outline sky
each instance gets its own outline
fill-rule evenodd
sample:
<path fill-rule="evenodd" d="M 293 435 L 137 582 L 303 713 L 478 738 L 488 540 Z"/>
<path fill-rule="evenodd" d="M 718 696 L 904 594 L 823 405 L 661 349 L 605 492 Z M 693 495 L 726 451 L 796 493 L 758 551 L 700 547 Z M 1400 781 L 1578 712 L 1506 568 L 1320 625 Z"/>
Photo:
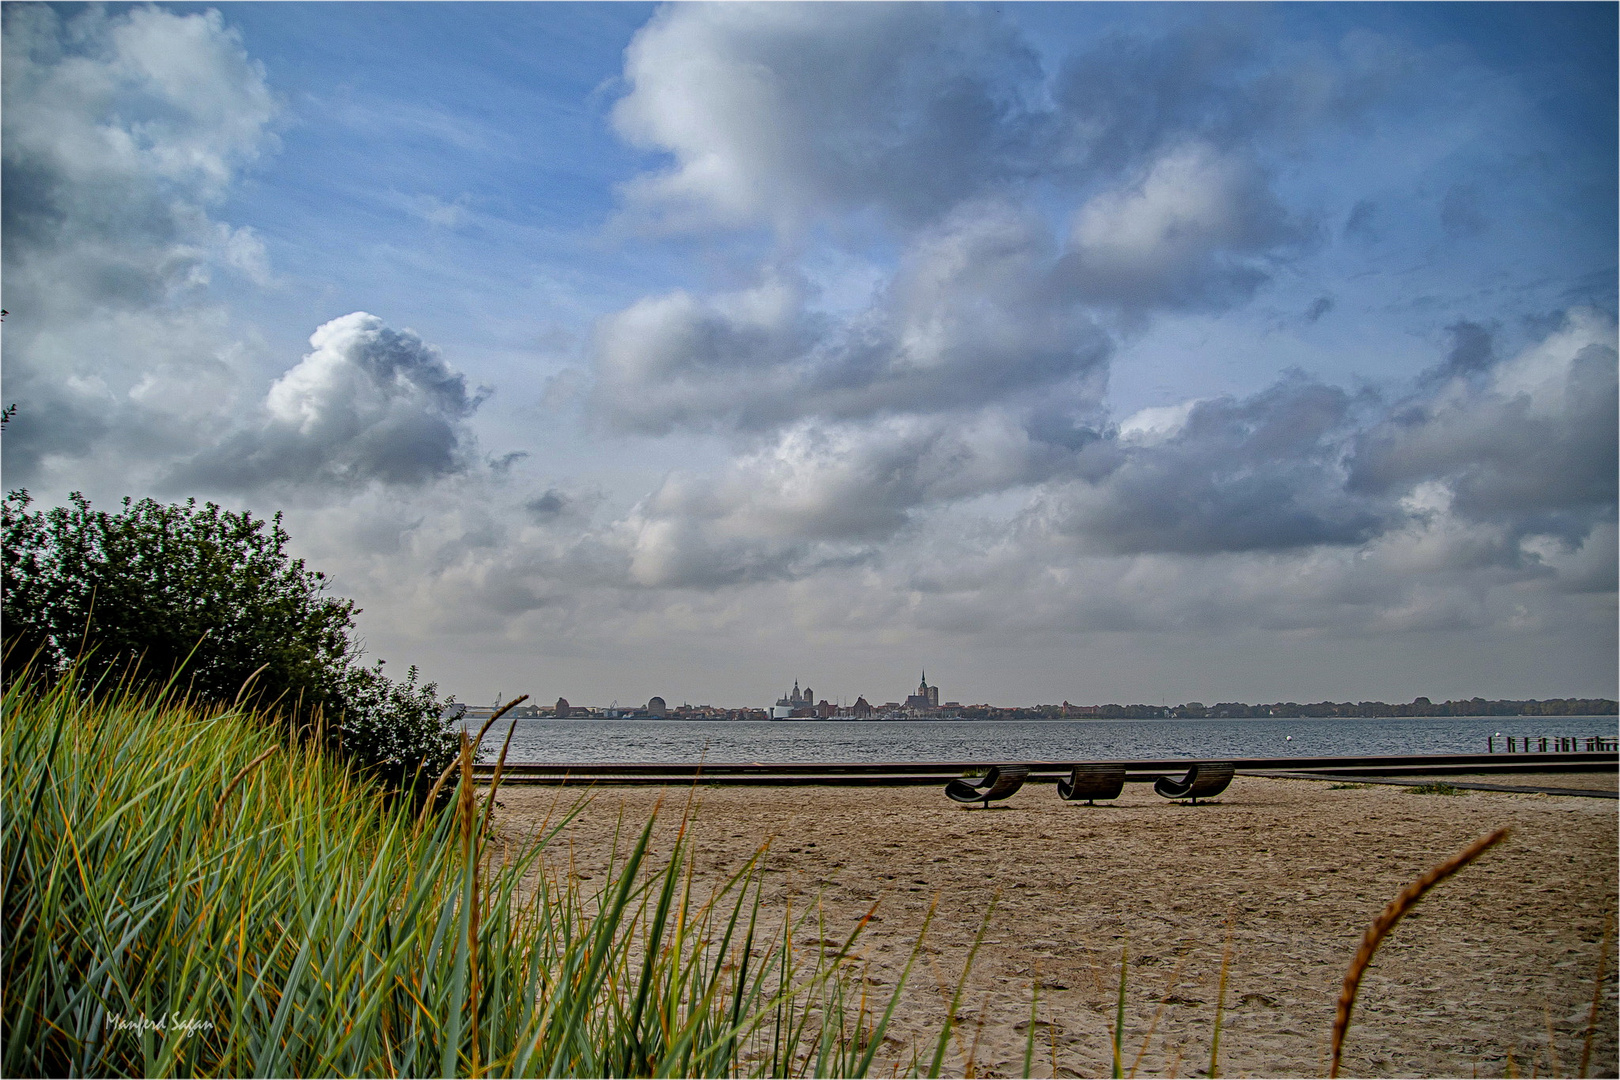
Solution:
<path fill-rule="evenodd" d="M 945 700 L 990 703 L 1383 700 L 1617 695 L 1617 7 L 1612 4 L 270 4 L 101 6 L 4 4 L 3 170 L 4 400 L 19 407 L 3 438 L 3 483 L 52 506 L 77 489 L 102 506 L 128 495 L 284 513 L 297 552 L 355 601 L 367 655 L 413 665 L 459 698 L 765 705 L 797 680 L 831 701 L 903 700 L 924 667 Z"/>

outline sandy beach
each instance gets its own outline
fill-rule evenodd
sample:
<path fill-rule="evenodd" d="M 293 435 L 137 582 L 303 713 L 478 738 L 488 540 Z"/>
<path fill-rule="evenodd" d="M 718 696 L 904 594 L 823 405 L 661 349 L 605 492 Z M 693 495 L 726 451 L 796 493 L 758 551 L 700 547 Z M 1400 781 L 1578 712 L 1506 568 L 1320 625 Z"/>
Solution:
<path fill-rule="evenodd" d="M 946 1069 L 954 1075 L 1020 1075 L 1036 985 L 1034 1076 L 1108 1076 L 1121 949 L 1128 955 L 1124 1067 L 1141 1075 L 1206 1076 L 1224 942 L 1232 947 L 1218 1070 L 1228 1076 L 1325 1076 L 1334 1001 L 1364 927 L 1404 884 L 1492 829 L 1511 826 L 1511 838 L 1428 896 L 1384 944 L 1362 985 L 1342 1070 L 1349 1076 L 1575 1075 L 1581 1058 L 1606 914 L 1614 909 L 1617 886 L 1617 804 L 1614 800 L 1472 791 L 1461 797 L 1415 793 L 1409 788 L 1239 777 L 1215 803 L 1194 807 L 1160 800 L 1147 785 L 1131 784 L 1115 804 L 1063 804 L 1050 785 L 1031 785 L 991 810 L 958 807 L 933 788 L 612 787 L 590 792 L 591 803 L 555 842 L 549 857 L 598 876 L 620 820 L 639 823 L 663 799 L 657 844 L 666 853 L 688 800 L 699 889 L 730 874 L 767 841 L 765 896 L 777 913 L 819 904 L 829 938 L 843 938 L 875 901 L 878 910 L 856 950 L 874 990 L 890 990 L 931 904 L 938 908 L 891 1032 L 891 1062 L 939 1028 L 974 936 L 989 913 L 988 927 L 958 1012 L 961 1026 Z M 579 789 L 506 787 L 499 793 L 498 826 L 515 840 L 581 796 Z M 1616 966 L 1611 938 L 1589 1075 L 1616 1076 Z M 1579 782 L 1613 786 L 1613 775 Z"/>

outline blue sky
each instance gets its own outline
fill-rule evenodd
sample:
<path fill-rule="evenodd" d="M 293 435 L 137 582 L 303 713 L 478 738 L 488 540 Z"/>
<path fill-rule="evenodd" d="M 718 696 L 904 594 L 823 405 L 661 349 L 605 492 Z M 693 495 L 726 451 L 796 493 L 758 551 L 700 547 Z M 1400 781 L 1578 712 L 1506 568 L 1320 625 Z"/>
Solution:
<path fill-rule="evenodd" d="M 476 701 L 508 689 L 583 702 L 647 698 L 757 704 L 799 677 L 834 697 L 894 700 L 924 663 L 953 700 L 1085 702 L 1615 694 L 1616 6 L 1607 4 L 1017 5 L 257 4 L 81 7 L 5 4 L 5 392 L 21 409 L 6 435 L 5 482 L 41 498 L 193 495 L 288 516 L 299 549 L 361 603 L 368 647 Z"/>

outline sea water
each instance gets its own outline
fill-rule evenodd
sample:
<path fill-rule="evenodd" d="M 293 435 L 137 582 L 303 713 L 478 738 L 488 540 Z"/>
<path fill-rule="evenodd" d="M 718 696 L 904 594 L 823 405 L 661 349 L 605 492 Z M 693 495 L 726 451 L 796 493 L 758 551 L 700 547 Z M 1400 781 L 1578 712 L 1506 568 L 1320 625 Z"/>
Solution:
<path fill-rule="evenodd" d="M 986 721 L 950 720 L 876 721 L 728 721 L 539 719 L 496 722 L 484 738 L 484 760 L 493 760 L 514 723 L 508 761 L 548 763 L 632 762 L 651 763 L 779 763 L 1130 760 L 1180 758 L 1306 757 L 1486 753 L 1492 736 L 1498 753 L 1505 751 L 1505 737 L 1616 737 L 1617 718 L 1604 717 L 1469 717 L 1365 719 L 1081 720 Z M 483 720 L 465 722 L 475 734 Z"/>

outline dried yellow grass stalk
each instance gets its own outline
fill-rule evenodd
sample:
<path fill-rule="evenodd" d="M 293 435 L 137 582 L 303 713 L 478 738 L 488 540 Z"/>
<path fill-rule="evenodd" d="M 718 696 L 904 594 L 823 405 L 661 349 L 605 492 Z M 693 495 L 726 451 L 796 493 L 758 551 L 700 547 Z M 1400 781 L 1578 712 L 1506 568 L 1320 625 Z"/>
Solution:
<path fill-rule="evenodd" d="M 1231 909 L 1229 914 L 1226 939 L 1218 983 L 1217 998 L 1212 1037 L 1210 1063 L 1206 1075 L 1213 1080 L 1219 1076 L 1218 1065 L 1218 1052 L 1230 962 L 1233 952 L 1232 945 L 1235 928 L 1235 909 Z"/>
<path fill-rule="evenodd" d="M 233 710 L 239 707 L 243 698 L 256 678 L 271 665 L 267 662 L 254 670 L 244 681 L 237 694 L 232 706 Z"/>
<path fill-rule="evenodd" d="M 1601 938 L 1594 984 L 1594 991 L 1587 1024 L 1580 1066 L 1579 1077 L 1587 1077 L 1593 1039 L 1602 998 L 1602 992 L 1606 958 L 1613 927 L 1613 911 L 1605 912 L 1603 931 Z"/>
<path fill-rule="evenodd" d="M 272 746 L 257 756 L 239 771 L 227 785 L 216 803 L 212 817 L 212 821 L 217 824 L 230 795 L 241 781 L 256 767 L 270 757 L 278 747 Z"/>
<path fill-rule="evenodd" d="M 1332 1035 L 1330 1077 L 1338 1076 L 1343 1041 L 1349 1027 L 1351 1014 L 1361 979 L 1381 942 L 1389 934 L 1404 915 L 1434 886 L 1451 876 L 1507 837 L 1511 829 L 1502 828 L 1482 837 L 1457 855 L 1433 868 L 1406 886 L 1383 910 L 1368 927 L 1347 973 L 1337 1004 L 1337 1011 Z"/>
<path fill-rule="evenodd" d="M 500 785 L 509 749 L 516 728 L 515 723 L 509 724 L 508 734 L 505 739 L 494 770 L 489 790 L 487 794 L 485 810 L 479 832 L 480 837 L 487 834 L 495 803 L 495 797 Z"/>
<path fill-rule="evenodd" d="M 433 807 L 436 797 L 451 774 L 460 768 L 460 760 L 459 756 L 449 763 L 441 773 L 430 790 L 417 823 L 418 830 L 422 827 Z M 523 694 L 497 709 L 481 728 L 472 745 L 476 748 L 481 745 L 482 739 L 494 722 L 515 706 L 528 699 L 529 694 Z"/>

